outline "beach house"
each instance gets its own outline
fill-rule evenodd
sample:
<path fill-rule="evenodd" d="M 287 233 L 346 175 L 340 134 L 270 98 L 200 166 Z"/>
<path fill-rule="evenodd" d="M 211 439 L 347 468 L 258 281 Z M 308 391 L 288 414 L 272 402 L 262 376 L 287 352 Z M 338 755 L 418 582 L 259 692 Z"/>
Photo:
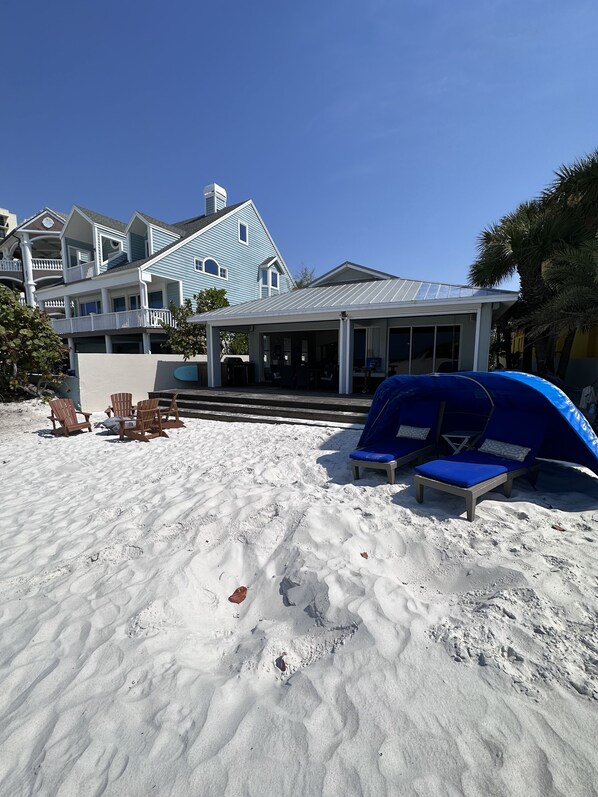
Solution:
<path fill-rule="evenodd" d="M 517 300 L 518 293 L 511 291 L 484 289 L 398 277 L 350 262 L 346 262 L 317 279 L 308 287 L 282 295 L 274 295 L 196 316 L 191 320 L 206 324 L 208 347 L 208 385 L 220 386 L 220 333 L 227 331 L 248 332 L 250 358 L 255 364 L 255 381 L 285 388 L 335 389 L 341 394 L 363 391 L 370 392 L 384 377 L 396 374 L 419 374 L 465 370 L 487 371 L 492 324 Z"/>
<path fill-rule="evenodd" d="M 0 209 L 0 255 L 0 283 L 21 295 L 23 302 L 32 307 L 36 306 L 36 291 L 63 281 L 63 264 L 61 254 L 61 236 L 67 216 L 47 207 L 17 225 L 16 216 L 5 209 Z M 49 313 L 63 314 L 63 300 L 59 297 L 48 301 L 47 308 Z"/>
<path fill-rule="evenodd" d="M 205 288 L 224 288 L 230 304 L 245 302 L 259 297 L 283 294 L 295 285 L 293 279 L 252 199 L 228 205 L 226 191 L 216 183 L 204 188 L 204 206 L 200 214 L 174 223 L 167 223 L 141 212 L 134 212 L 128 224 L 79 206 L 74 206 L 65 222 L 60 238 L 63 277 L 58 284 L 37 291 L 37 302 L 42 309 L 59 299 L 63 302 L 64 316 L 52 320 L 55 331 L 68 341 L 72 368 L 76 352 L 127 353 L 159 353 L 165 337 L 160 321 L 171 322 L 170 303 L 180 306 L 183 301 Z"/>

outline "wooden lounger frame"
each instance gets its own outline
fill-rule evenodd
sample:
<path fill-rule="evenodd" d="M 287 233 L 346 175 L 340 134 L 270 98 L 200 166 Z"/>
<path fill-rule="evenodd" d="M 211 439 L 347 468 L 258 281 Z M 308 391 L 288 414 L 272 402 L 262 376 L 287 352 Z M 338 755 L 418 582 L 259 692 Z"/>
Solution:
<path fill-rule="evenodd" d="M 502 485 L 505 497 L 510 497 L 512 489 L 513 480 L 518 477 L 527 475 L 531 483 L 535 484 L 537 478 L 538 466 L 534 465 L 530 467 L 524 467 L 501 474 L 466 488 L 455 485 L 418 474 L 414 478 L 416 502 L 423 503 L 424 487 L 428 487 L 465 498 L 466 506 L 467 520 L 472 522 L 475 518 L 476 502 L 480 496 Z"/>

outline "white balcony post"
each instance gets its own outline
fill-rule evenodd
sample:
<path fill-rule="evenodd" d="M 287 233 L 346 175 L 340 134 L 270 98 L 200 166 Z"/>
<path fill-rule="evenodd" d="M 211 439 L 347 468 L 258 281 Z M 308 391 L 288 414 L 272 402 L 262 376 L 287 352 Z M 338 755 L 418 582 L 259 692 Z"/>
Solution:
<path fill-rule="evenodd" d="M 63 296 L 64 304 L 65 319 L 70 319 L 72 315 L 71 312 L 71 301 L 70 296 Z"/>
<path fill-rule="evenodd" d="M 110 312 L 110 303 L 109 292 L 107 288 L 101 288 L 101 310 L 102 314 Z"/>
<path fill-rule="evenodd" d="M 31 243 L 28 233 L 21 233 L 21 245 L 23 268 L 25 292 L 27 305 L 31 307 L 35 307 L 35 283 L 33 279 L 33 270 Z"/>
<path fill-rule="evenodd" d="M 142 333 L 143 341 L 143 354 L 151 354 L 151 342 L 150 335 L 147 331 Z"/>
<path fill-rule="evenodd" d="M 105 343 L 106 353 L 113 353 L 112 344 L 112 337 L 109 335 L 105 335 Z"/>
<path fill-rule="evenodd" d="M 141 279 L 139 284 L 140 288 L 140 302 L 142 310 L 147 310 L 149 305 L 147 284 Z"/>
<path fill-rule="evenodd" d="M 221 358 L 220 333 L 220 329 L 207 324 L 206 329 L 207 364 L 208 380 L 208 387 L 221 387 L 221 368 L 220 364 Z"/>

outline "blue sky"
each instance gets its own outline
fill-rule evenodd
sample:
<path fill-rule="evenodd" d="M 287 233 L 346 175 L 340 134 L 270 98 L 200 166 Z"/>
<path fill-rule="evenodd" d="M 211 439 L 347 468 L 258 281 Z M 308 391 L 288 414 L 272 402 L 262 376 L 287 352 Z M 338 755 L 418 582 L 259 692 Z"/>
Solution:
<path fill-rule="evenodd" d="M 22 218 L 45 206 L 67 211 L 76 203 L 127 221 L 137 208 L 169 222 L 203 212 L 203 185 L 216 181 L 227 189 L 230 203 L 253 198 L 293 274 L 303 264 L 320 274 L 347 259 L 401 276 L 465 283 L 480 230 L 547 186 L 556 168 L 594 150 L 598 145 L 597 72 L 598 4 L 593 0 L 369 0 L 219 2 L 132 0 L 33 2 L 5 0 L 3 7 L 4 108 L 2 129 L 3 157 L 0 203 Z"/>

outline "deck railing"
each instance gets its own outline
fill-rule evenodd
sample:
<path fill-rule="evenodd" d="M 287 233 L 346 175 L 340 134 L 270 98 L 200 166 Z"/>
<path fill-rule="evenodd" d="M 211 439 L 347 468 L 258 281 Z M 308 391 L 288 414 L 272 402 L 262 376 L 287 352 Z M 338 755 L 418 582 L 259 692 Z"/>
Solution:
<path fill-rule="evenodd" d="M 172 324 L 173 320 L 170 311 L 166 309 L 142 309 L 137 310 L 90 315 L 66 319 L 53 319 L 52 323 L 55 331 L 60 335 L 71 335 L 88 332 L 95 332 L 106 333 L 126 329 L 148 329 L 155 328 L 160 329 L 160 320 Z"/>
<path fill-rule="evenodd" d="M 58 259 L 40 258 L 33 258 L 32 263 L 32 269 L 43 270 L 62 271 L 63 267 L 62 260 Z M 5 271 L 22 272 L 23 270 L 22 262 L 20 259 L 8 258 L 0 259 L 0 271 Z"/>

